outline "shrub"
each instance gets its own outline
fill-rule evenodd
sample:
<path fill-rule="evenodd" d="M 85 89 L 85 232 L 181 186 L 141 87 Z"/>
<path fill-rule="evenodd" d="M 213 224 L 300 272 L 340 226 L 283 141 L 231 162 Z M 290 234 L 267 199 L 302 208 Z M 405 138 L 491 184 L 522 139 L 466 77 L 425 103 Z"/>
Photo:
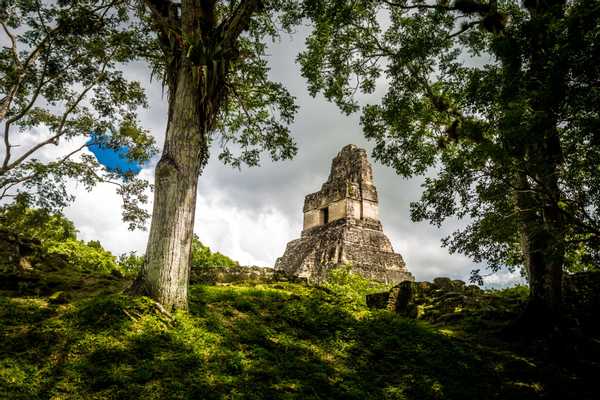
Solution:
<path fill-rule="evenodd" d="M 239 263 L 218 252 L 213 253 L 208 246 L 203 245 L 200 241 L 197 235 L 194 235 L 192 246 L 192 268 L 203 268 L 226 267 L 230 267 L 239 266 Z"/>
<path fill-rule="evenodd" d="M 84 271 L 92 271 L 108 273 L 119 268 L 117 264 L 116 259 L 110 252 L 106 250 L 99 244 L 90 246 L 82 241 L 74 239 L 68 239 L 64 241 L 54 241 L 50 243 L 47 248 L 48 254 L 55 254 L 62 255 L 67 261 L 69 266 Z"/>
<path fill-rule="evenodd" d="M 128 275 L 135 275 L 142 267 L 145 261 L 145 257 L 142 255 L 137 255 L 136 251 L 132 251 L 128 253 L 124 253 L 120 255 L 117 262 L 123 272 Z"/>
<path fill-rule="evenodd" d="M 76 238 L 77 231 L 72 221 L 59 214 L 55 214 L 43 209 L 30 208 L 26 197 L 18 197 L 14 203 L 0 207 L 0 228 L 12 232 L 26 238 L 39 240 L 41 244 L 41 255 L 60 255 L 69 267 L 82 271 L 109 273 L 119 268 L 115 257 L 108 251 L 104 249 L 99 241 L 90 241 L 86 243 Z"/>
<path fill-rule="evenodd" d="M 53 214 L 43 209 L 38 209 L 30 208 L 28 203 L 26 197 L 18 197 L 14 203 L 8 204 L 0 207 L 0 228 L 10 231 L 15 232 L 27 237 L 40 240 L 43 243 L 47 241 L 62 241 L 70 239 L 76 239 L 77 230 L 72 222 L 60 214 Z"/>
<path fill-rule="evenodd" d="M 371 293 L 389 290 L 389 286 L 378 282 L 371 281 L 352 271 L 352 265 L 348 264 L 331 269 L 329 272 L 324 286 L 344 298 L 359 306 L 366 306 L 366 295 Z"/>

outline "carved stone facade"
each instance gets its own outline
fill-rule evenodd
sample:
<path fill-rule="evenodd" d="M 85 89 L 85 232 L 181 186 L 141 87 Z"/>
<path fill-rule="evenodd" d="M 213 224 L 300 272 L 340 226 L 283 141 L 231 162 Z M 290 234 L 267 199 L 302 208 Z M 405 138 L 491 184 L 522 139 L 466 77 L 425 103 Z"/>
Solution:
<path fill-rule="evenodd" d="M 333 160 L 330 174 L 320 191 L 306 196 L 304 206 L 304 225 L 301 237 L 288 243 L 284 255 L 276 260 L 275 269 L 283 271 L 289 275 L 307 278 L 312 281 L 321 281 L 325 276 L 328 269 L 337 265 L 350 263 L 354 271 L 369 279 L 393 284 L 408 280 L 415 280 L 408 271 L 400 254 L 395 253 L 389 240 L 383 232 L 379 219 L 377 191 L 373 183 L 373 173 L 365 150 L 353 145 L 346 145 Z"/>

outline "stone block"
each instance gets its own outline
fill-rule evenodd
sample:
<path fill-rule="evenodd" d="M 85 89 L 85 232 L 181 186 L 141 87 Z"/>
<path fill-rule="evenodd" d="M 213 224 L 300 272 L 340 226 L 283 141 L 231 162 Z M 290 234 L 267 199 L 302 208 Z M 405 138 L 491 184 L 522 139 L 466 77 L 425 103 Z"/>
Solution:
<path fill-rule="evenodd" d="M 366 295 L 366 302 L 368 307 L 372 309 L 383 309 L 387 308 L 388 304 L 389 296 L 389 292 L 385 292 L 375 293 Z"/>

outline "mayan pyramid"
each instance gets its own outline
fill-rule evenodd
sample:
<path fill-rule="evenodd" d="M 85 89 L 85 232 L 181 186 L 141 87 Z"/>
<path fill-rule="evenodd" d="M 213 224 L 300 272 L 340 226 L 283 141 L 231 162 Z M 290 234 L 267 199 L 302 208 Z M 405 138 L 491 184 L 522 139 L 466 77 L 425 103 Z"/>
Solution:
<path fill-rule="evenodd" d="M 365 150 L 351 144 L 344 147 L 333 160 L 330 174 L 320 191 L 307 195 L 304 204 L 304 222 L 301 237 L 288 243 L 284 255 L 276 260 L 275 269 L 290 275 L 307 278 L 311 281 L 321 281 L 326 275 L 328 269 L 341 264 L 352 264 L 352 270 L 369 279 L 387 283 L 394 283 L 415 279 L 408 271 L 401 255 L 394 252 L 390 241 L 384 233 L 379 219 L 377 191 L 373 183 L 373 173 Z"/>

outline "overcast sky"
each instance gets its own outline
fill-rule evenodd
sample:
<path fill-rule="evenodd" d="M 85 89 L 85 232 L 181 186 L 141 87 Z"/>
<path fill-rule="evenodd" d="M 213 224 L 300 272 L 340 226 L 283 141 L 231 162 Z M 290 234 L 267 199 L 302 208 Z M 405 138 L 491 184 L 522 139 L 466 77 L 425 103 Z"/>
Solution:
<path fill-rule="evenodd" d="M 302 227 L 302 207 L 305 194 L 316 192 L 327 178 L 332 159 L 343 146 L 352 143 L 365 148 L 370 155 L 372 146 L 362 135 L 358 114 L 346 116 L 320 96 L 311 98 L 294 59 L 304 46 L 304 35 L 285 36 L 271 47 L 272 80 L 283 82 L 295 97 L 300 108 L 290 132 L 300 148 L 294 160 L 274 163 L 264 158 L 261 167 L 238 170 L 223 166 L 216 157 L 212 157 L 200 179 L 196 215 L 195 232 L 205 244 L 247 265 L 273 266 L 276 258 L 283 254 L 287 242 L 299 237 Z M 449 223 L 440 230 L 426 223 L 411 223 L 408 204 L 419 199 L 421 179 L 404 179 L 372 159 L 375 183 L 379 193 L 381 222 L 396 251 L 404 257 L 408 268 L 418 280 L 430 280 L 438 275 L 467 280 L 470 272 L 476 266 L 468 259 L 460 255 L 451 255 L 440 244 L 440 239 L 459 227 L 457 222 Z M 75 222 L 83 240 L 98 240 L 116 255 L 133 250 L 144 253 L 148 231 L 130 232 L 120 219 L 120 199 L 110 184 L 102 185 L 87 193 L 80 184 L 72 187 L 78 198 L 64 213 Z M 127 66 L 126 74 L 132 79 L 141 80 L 147 91 L 150 107 L 140 113 L 141 122 L 156 137 L 158 144 L 162 146 L 167 116 L 167 106 L 160 82 L 149 82 L 150 71 L 142 64 Z M 514 279 L 514 275 L 504 273 L 488 278 L 489 284 L 499 284 Z M 158 156 L 140 173 L 151 180 Z M 377 94 L 361 100 L 375 102 L 386 88 L 381 87 Z M 48 158 L 59 149 L 53 146 L 46 149 Z M 32 132 L 31 140 L 39 140 L 34 137 L 40 132 Z"/>

